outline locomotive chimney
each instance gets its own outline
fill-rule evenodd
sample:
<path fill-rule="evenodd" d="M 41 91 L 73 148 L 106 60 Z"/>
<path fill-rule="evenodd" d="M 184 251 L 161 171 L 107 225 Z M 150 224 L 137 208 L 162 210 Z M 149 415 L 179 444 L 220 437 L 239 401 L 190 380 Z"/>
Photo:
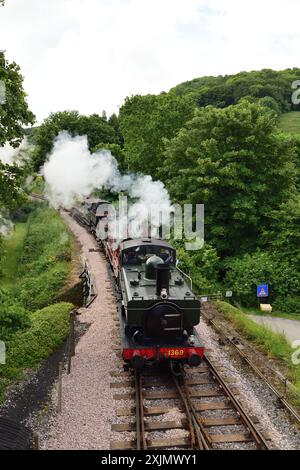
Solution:
<path fill-rule="evenodd" d="M 162 291 L 164 292 L 163 296 L 165 296 L 162 298 L 166 298 L 169 294 L 170 269 L 170 266 L 162 264 L 156 266 L 156 295 L 160 297 L 162 293 Z"/>

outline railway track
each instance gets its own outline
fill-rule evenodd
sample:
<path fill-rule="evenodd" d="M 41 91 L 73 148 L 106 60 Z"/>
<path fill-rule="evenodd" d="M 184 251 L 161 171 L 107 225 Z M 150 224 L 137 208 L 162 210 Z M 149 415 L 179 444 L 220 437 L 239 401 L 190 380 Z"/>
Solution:
<path fill-rule="evenodd" d="M 29 197 L 34 200 L 39 200 L 37 201 L 45 202 L 46 200 L 46 199 L 43 195 L 36 193 L 30 193 Z"/>
<path fill-rule="evenodd" d="M 229 344 L 246 365 L 250 367 L 251 371 L 264 381 L 267 386 L 275 396 L 281 406 L 285 408 L 295 421 L 296 423 L 300 424 L 300 417 L 297 411 L 287 399 L 286 394 L 289 389 L 293 391 L 293 386 L 289 380 L 282 374 L 268 364 L 266 364 L 265 357 L 261 355 L 255 350 L 241 343 L 236 337 L 231 335 L 224 329 L 224 325 L 217 322 L 214 316 L 210 315 L 202 310 L 202 317 L 217 333 L 224 342 L 224 344 Z M 279 386 L 277 387 L 273 385 L 268 377 L 275 379 Z M 256 361 L 251 358 L 254 353 Z M 249 352 L 249 348 L 252 350 Z"/>
<path fill-rule="evenodd" d="M 129 400 L 133 405 L 118 409 L 117 416 L 122 422 L 112 424 L 112 432 L 122 433 L 122 440 L 111 441 L 111 450 L 117 450 L 136 449 L 140 450 L 169 449 L 191 449 L 210 450 L 235 447 L 269 450 L 269 437 L 258 430 L 257 423 L 246 412 L 237 399 L 233 390 L 224 380 L 211 360 L 206 356 L 204 361 L 199 367 L 191 369 L 182 367 L 177 373 L 170 369 L 155 368 L 138 371 L 121 372 L 113 375 L 118 380 L 111 383 L 111 387 L 117 390 L 126 389 L 131 390 L 121 393 L 117 392 L 113 395 L 115 400 Z M 118 302 L 118 291 L 111 275 L 112 288 Z M 74 217 L 82 226 L 86 227 L 85 221 Z M 135 437 L 131 439 L 123 433 L 134 433 Z M 117 328 L 119 325 L 119 319 L 116 314 L 115 319 Z"/>
<path fill-rule="evenodd" d="M 127 422 L 112 424 L 112 432 L 122 433 L 123 440 L 111 442 L 111 449 L 137 449 L 141 450 L 168 449 L 189 449 L 210 450 L 228 448 L 233 445 L 246 449 L 269 449 L 268 437 L 259 431 L 254 421 L 250 418 L 236 398 L 234 392 L 223 379 L 215 366 L 207 356 L 203 363 L 195 369 L 182 368 L 176 373 L 168 368 L 146 370 L 124 373 L 120 380 L 114 382 L 110 385 L 117 390 L 130 387 L 130 392 L 115 393 L 114 398 L 118 400 L 134 400 L 134 405 L 119 409 L 117 415 Z M 135 439 L 126 440 L 124 433 L 135 433 Z"/>

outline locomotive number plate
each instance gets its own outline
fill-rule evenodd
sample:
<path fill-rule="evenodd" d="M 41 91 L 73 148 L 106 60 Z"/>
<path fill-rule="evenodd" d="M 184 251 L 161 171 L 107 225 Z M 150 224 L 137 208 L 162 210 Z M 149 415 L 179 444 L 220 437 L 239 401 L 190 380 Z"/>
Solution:
<path fill-rule="evenodd" d="M 167 356 L 172 357 L 182 357 L 184 354 L 184 350 L 182 349 L 177 349 L 177 348 L 175 349 L 171 348 L 166 351 L 167 355 Z"/>

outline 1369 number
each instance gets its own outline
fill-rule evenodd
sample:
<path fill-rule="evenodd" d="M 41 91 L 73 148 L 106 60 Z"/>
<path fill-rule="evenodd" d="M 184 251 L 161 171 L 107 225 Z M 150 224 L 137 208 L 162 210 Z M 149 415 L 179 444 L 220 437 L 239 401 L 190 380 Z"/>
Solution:
<path fill-rule="evenodd" d="M 182 349 L 171 349 L 169 350 L 168 351 L 168 356 L 174 357 L 174 356 L 178 357 L 179 356 L 183 356 L 184 354 L 184 350 Z"/>

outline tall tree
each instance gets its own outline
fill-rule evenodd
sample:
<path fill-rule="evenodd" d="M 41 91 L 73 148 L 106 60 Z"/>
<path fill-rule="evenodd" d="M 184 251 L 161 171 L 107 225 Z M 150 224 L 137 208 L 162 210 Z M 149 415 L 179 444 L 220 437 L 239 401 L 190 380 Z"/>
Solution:
<path fill-rule="evenodd" d="M 189 99 L 176 96 L 175 94 L 169 94 L 163 93 L 157 96 L 153 95 L 142 96 L 138 95 L 126 99 L 125 104 L 121 107 L 119 116 L 120 128 L 125 141 L 125 147 L 126 163 L 130 170 L 150 173 L 154 177 L 160 177 L 160 171 L 159 170 L 162 163 L 164 146 L 163 138 L 172 138 L 184 124 L 188 120 L 193 116 L 194 106 Z"/>
<path fill-rule="evenodd" d="M 0 82 L 2 86 L 2 91 L 4 91 L 0 104 L 0 146 L 3 146 L 7 142 L 16 147 L 21 143 L 24 134 L 23 127 L 34 123 L 34 115 L 30 111 L 26 99 L 26 94 L 23 88 L 23 78 L 20 72 L 19 66 L 15 63 L 9 63 L 5 58 L 4 52 L 0 52 Z"/>
<path fill-rule="evenodd" d="M 197 110 L 195 117 L 168 144 L 165 156 L 165 164 L 167 179 L 167 185 L 173 198 L 182 203 L 205 204 L 206 239 L 215 246 L 222 257 L 254 249 L 260 242 L 260 235 L 268 225 L 270 211 L 278 209 L 282 203 L 295 194 L 296 169 L 294 164 L 295 156 L 295 148 L 291 140 L 277 133 L 276 120 L 273 113 L 263 106 L 245 101 L 237 105 L 222 109 L 208 107 Z"/>

